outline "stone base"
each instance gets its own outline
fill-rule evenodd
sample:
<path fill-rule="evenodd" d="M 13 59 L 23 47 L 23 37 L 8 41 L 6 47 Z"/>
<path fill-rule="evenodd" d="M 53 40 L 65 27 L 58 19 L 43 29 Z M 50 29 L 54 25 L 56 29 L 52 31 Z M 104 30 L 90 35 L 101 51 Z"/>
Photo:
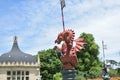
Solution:
<path fill-rule="evenodd" d="M 64 69 L 62 71 L 62 77 L 63 79 L 61 80 L 75 80 L 77 70 L 73 69 L 68 70 Z"/>

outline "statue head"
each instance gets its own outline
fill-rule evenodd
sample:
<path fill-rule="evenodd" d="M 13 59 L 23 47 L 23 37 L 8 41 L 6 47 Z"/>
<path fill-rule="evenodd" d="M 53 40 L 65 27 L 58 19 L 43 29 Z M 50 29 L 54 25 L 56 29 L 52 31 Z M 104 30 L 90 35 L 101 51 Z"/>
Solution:
<path fill-rule="evenodd" d="M 75 34 L 73 30 L 66 30 L 58 34 L 58 36 L 56 40 L 55 39 L 55 43 L 56 43 L 60 44 L 63 40 L 67 45 L 72 46 L 73 45 L 74 35 Z"/>
<path fill-rule="evenodd" d="M 57 39 L 56 38 L 55 43 L 60 44 L 63 40 L 63 33 L 59 33 Z"/>

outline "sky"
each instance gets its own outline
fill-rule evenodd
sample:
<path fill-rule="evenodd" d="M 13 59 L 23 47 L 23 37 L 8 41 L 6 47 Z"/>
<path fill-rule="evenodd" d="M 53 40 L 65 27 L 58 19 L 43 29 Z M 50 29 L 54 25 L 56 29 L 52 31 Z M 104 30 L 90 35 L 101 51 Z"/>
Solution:
<path fill-rule="evenodd" d="M 20 49 L 24 52 L 34 55 L 38 53 L 38 51 L 45 50 L 51 48 L 52 48 L 56 45 L 54 41 L 57 37 L 58 33 L 62 32 L 63 30 L 61 18 L 60 1 L 58 0 L 0 0 L 0 55 L 1 55 L 11 50 L 11 49 L 13 42 L 13 37 L 16 36 L 18 37 L 18 42 Z M 103 57 L 102 42 L 102 39 L 107 46 L 107 48 L 105 51 L 105 57 L 106 59 L 110 59 L 120 61 L 120 10 L 120 0 L 65 0 L 66 7 L 64 8 L 65 28 L 66 29 L 73 29 L 75 32 L 75 38 L 79 37 L 82 32 L 93 34 L 96 43 L 99 45 L 100 49 L 100 53 L 99 57 L 102 61 Z"/>

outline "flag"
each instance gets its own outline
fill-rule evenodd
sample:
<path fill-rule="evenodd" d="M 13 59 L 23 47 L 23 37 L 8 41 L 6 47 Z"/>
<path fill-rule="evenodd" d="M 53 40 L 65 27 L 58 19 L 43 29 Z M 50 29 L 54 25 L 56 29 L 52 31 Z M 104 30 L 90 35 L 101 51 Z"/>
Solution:
<path fill-rule="evenodd" d="M 61 2 L 61 8 L 62 10 L 65 6 L 65 0 L 60 0 Z"/>

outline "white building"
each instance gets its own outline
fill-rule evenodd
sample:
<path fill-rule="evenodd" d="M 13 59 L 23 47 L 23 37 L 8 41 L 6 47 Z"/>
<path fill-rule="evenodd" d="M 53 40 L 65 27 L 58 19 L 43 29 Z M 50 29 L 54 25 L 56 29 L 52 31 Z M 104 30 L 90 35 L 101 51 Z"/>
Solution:
<path fill-rule="evenodd" d="M 11 51 L 0 56 L 0 80 L 40 80 L 40 63 L 39 59 L 40 61 L 39 56 L 37 61 L 35 58 L 35 57 L 29 54 L 23 52 L 19 49 L 17 41 L 17 37 L 15 37 L 14 40 L 13 45 Z"/>

